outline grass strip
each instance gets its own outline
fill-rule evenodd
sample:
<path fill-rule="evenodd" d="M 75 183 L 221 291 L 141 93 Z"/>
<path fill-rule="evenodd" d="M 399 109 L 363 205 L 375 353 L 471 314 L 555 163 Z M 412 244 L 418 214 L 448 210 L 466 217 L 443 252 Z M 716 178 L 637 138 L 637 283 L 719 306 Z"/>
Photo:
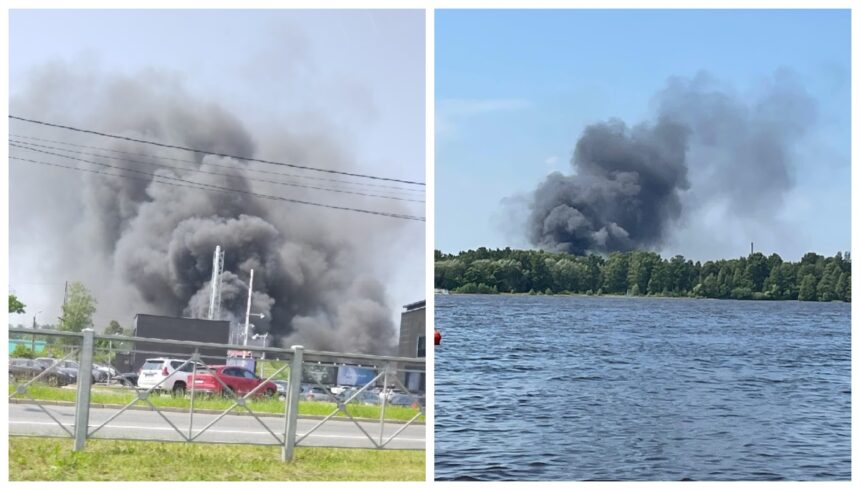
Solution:
<path fill-rule="evenodd" d="M 281 448 L 245 445 L 173 443 L 142 441 L 88 440 L 85 450 L 77 453 L 72 451 L 72 441 L 68 439 L 9 436 L 9 481 L 421 481 L 425 480 L 425 455 L 424 451 L 321 448 L 296 448 L 295 461 L 286 464 L 280 460 Z"/>
<path fill-rule="evenodd" d="M 91 404 L 125 405 L 136 397 L 135 391 L 125 388 L 114 388 L 94 386 L 91 393 Z M 40 383 L 34 383 L 28 390 L 33 398 L 40 401 L 58 401 L 75 402 L 76 391 L 72 389 L 55 387 Z M 260 397 L 249 401 L 248 405 L 250 409 L 259 414 L 283 414 L 285 410 L 285 401 L 277 399 Z M 336 404 L 324 402 L 299 401 L 299 416 L 326 416 L 336 409 Z M 167 407 L 189 409 L 191 402 L 190 397 L 175 397 L 168 395 L 154 395 L 149 398 L 156 407 Z M 195 396 L 195 409 L 226 410 L 233 402 L 229 399 L 218 397 L 208 397 Z M 394 406 L 386 406 L 385 420 L 400 421 L 410 420 L 419 411 L 410 407 Z M 350 404 L 346 407 L 353 417 L 379 419 L 381 410 L 381 406 Z M 14 392 L 15 387 L 10 385 L 8 393 Z M 239 406 L 233 411 L 245 413 Z M 139 405 L 148 407 L 145 402 L 139 401 Z M 424 415 L 417 420 L 423 423 Z M 345 417 L 341 412 L 337 417 Z"/>

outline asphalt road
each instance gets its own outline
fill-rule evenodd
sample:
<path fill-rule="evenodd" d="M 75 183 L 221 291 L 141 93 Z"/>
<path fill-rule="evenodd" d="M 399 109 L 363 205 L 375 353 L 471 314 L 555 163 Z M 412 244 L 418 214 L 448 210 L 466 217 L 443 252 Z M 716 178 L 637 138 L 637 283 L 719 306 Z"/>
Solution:
<path fill-rule="evenodd" d="M 93 435 L 97 438 L 182 441 L 183 437 L 156 412 L 141 410 L 127 410 Z M 234 443 L 279 444 L 260 422 L 251 416 L 230 414 L 224 417 L 198 437 L 195 441 L 210 443 Z M 351 420 L 329 420 L 298 443 L 298 446 L 313 446 L 363 448 L 375 447 L 368 438 Z M 9 404 L 9 435 L 69 436 L 35 404 Z M 425 425 L 414 424 L 407 427 L 386 445 L 386 449 L 425 449 Z M 74 407 L 45 405 L 48 410 L 72 432 L 74 424 Z M 114 408 L 91 408 L 89 424 L 92 431 L 119 410 Z M 188 413 L 164 412 L 164 416 L 187 436 L 190 418 Z M 275 434 L 282 439 L 284 431 L 284 417 L 259 416 L 260 420 Z M 197 433 L 218 416 L 217 415 L 194 413 L 192 434 Z M 321 420 L 299 418 L 296 438 L 302 437 Z M 380 423 L 361 421 L 360 426 L 379 443 Z M 402 423 L 385 422 L 382 442 L 403 427 Z"/>

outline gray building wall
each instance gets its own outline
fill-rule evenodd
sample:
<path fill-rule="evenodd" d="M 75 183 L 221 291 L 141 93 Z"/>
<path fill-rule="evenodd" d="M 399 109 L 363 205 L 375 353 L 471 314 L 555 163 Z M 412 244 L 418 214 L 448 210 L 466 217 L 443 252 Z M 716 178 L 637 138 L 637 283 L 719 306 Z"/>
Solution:
<path fill-rule="evenodd" d="M 426 357 L 426 301 L 421 301 L 404 306 L 404 310 L 401 315 L 400 333 L 398 351 L 398 357 Z M 400 378 L 405 385 L 414 387 L 420 392 L 425 392 L 426 373 L 410 373 L 408 376 L 418 376 L 411 382 L 407 378 L 407 373 L 401 373 Z M 409 369 L 413 366 L 401 365 L 399 369 Z M 424 352 L 418 352 L 423 347 Z"/>
<path fill-rule="evenodd" d="M 426 357 L 423 355 L 419 356 L 419 339 L 423 339 L 426 350 L 426 313 L 425 300 L 405 306 L 401 316 L 400 333 L 398 353 L 399 357 Z"/>

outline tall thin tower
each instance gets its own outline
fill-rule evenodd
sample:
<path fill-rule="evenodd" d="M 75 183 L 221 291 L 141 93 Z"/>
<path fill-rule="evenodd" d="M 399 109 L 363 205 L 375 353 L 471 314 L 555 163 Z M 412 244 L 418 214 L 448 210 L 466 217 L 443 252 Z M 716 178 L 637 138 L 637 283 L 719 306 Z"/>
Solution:
<path fill-rule="evenodd" d="M 220 319 L 221 294 L 221 281 L 224 264 L 224 253 L 221 249 L 220 245 L 217 245 L 213 257 L 213 267 L 210 285 L 211 292 L 210 297 L 210 304 L 207 318 L 211 320 L 216 320 Z"/>

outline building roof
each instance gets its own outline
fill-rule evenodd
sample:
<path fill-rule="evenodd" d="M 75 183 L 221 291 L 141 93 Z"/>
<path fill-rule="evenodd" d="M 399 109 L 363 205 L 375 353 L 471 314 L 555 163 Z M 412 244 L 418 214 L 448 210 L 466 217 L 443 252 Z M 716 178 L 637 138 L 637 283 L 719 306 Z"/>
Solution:
<path fill-rule="evenodd" d="M 426 300 L 423 300 L 409 304 L 403 306 L 406 311 L 411 311 L 423 308 L 427 307 L 426 306 Z"/>

